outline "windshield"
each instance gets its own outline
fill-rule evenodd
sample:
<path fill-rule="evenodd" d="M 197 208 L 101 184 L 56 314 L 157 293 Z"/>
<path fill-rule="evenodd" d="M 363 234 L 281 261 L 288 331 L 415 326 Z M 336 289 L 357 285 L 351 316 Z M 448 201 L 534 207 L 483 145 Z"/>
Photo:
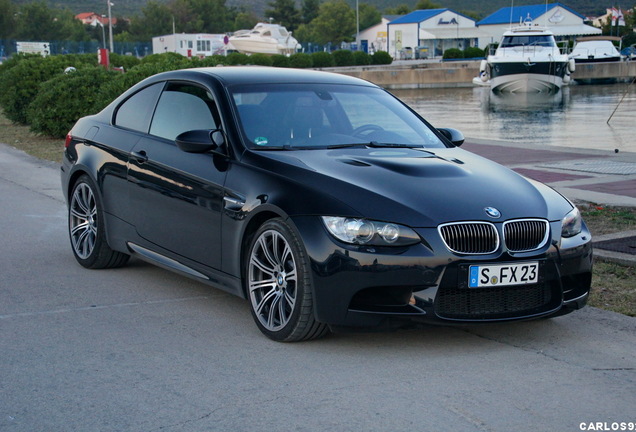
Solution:
<path fill-rule="evenodd" d="M 299 85 L 281 84 L 234 86 L 231 90 L 239 115 L 243 133 L 250 147 L 264 150 L 300 148 L 304 149 L 331 148 L 368 145 L 372 146 L 441 148 L 446 146 L 427 125 L 400 102 L 382 89 L 362 86 L 305 84 Z"/>
<path fill-rule="evenodd" d="M 557 47 L 554 38 L 550 35 L 519 35 L 517 36 L 505 36 L 502 41 L 501 48 L 507 48 L 519 46 L 532 46 L 553 47 Z"/>

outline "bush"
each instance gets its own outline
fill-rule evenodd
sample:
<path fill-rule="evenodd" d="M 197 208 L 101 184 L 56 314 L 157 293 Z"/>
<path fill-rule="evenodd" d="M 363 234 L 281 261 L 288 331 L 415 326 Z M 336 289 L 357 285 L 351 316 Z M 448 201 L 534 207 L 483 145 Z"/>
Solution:
<path fill-rule="evenodd" d="M 231 66 L 240 65 L 244 65 L 249 64 L 249 56 L 245 54 L 236 52 L 229 54 L 226 59 L 227 65 L 233 65 Z"/>
<path fill-rule="evenodd" d="M 130 55 L 123 55 L 115 53 L 110 53 L 109 59 L 111 67 L 123 67 L 126 72 L 141 62 L 137 57 Z"/>
<path fill-rule="evenodd" d="M 443 52 L 443 59 L 460 59 L 464 58 L 464 52 L 461 50 L 457 48 L 451 48 Z"/>
<path fill-rule="evenodd" d="M 371 56 L 363 51 L 357 51 L 353 52 L 353 57 L 354 65 L 367 65 L 371 64 Z"/>
<path fill-rule="evenodd" d="M 178 53 L 170 52 L 166 52 L 159 54 L 153 54 L 146 56 L 141 60 L 140 64 L 155 63 L 178 62 L 182 60 L 187 58 Z"/>
<path fill-rule="evenodd" d="M 290 67 L 290 61 L 289 57 L 286 56 L 281 54 L 276 54 L 271 56 L 272 60 L 272 66 L 277 67 L 281 67 L 286 68 Z"/>
<path fill-rule="evenodd" d="M 61 75 L 67 67 L 73 66 L 78 69 L 86 65 L 95 66 L 97 62 L 97 55 L 58 55 L 46 57 L 34 56 L 23 57 L 0 75 L 0 105 L 3 109 L 6 117 L 14 123 L 27 124 L 26 110 L 29 105 L 38 94 L 40 85 L 55 76 Z"/>
<path fill-rule="evenodd" d="M 227 64 L 227 56 L 223 55 L 216 54 L 205 58 L 200 61 L 206 66 L 228 65 Z"/>
<path fill-rule="evenodd" d="M 86 66 L 71 72 L 58 75 L 40 85 L 38 93 L 26 110 L 26 117 L 33 131 L 53 137 L 63 138 L 77 120 L 79 118 L 96 112 L 94 108 L 98 90 L 103 84 L 115 78 L 120 72 L 110 72 L 101 67 L 93 66 Z"/>
<path fill-rule="evenodd" d="M 255 65 L 266 66 L 272 66 L 273 62 L 271 56 L 264 54 L 260 53 L 256 53 L 249 56 L 249 64 Z"/>
<path fill-rule="evenodd" d="M 290 62 L 290 66 L 294 68 L 311 68 L 313 65 L 312 59 L 310 55 L 305 53 L 294 53 L 289 58 Z"/>
<path fill-rule="evenodd" d="M 352 51 L 348 50 L 337 50 L 332 53 L 334 60 L 336 66 L 350 66 L 354 65 L 354 60 Z"/>
<path fill-rule="evenodd" d="M 464 58 L 481 58 L 485 57 L 485 51 L 477 47 L 469 47 L 464 50 Z"/>
<path fill-rule="evenodd" d="M 371 64 L 377 65 L 390 64 L 391 64 L 393 60 L 389 53 L 384 51 L 376 51 L 371 57 Z"/>
<path fill-rule="evenodd" d="M 327 52 L 320 51 L 311 54 L 311 58 L 313 63 L 313 67 L 318 68 L 331 67 L 335 66 L 334 58 L 331 54 Z"/>

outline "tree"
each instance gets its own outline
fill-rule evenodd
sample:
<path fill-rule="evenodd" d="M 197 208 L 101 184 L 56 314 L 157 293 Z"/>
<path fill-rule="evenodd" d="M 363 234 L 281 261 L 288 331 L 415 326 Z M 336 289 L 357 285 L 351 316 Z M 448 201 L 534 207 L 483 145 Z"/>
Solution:
<path fill-rule="evenodd" d="M 259 21 L 259 19 L 254 12 L 241 11 L 237 13 L 234 21 L 234 25 L 233 30 L 247 29 L 252 29 Z"/>
<path fill-rule="evenodd" d="M 415 11 L 416 10 L 437 9 L 441 7 L 441 6 L 428 0 L 419 0 L 415 7 Z"/>
<path fill-rule="evenodd" d="M 364 3 L 360 3 L 358 8 L 359 18 L 359 25 L 361 30 L 368 28 L 381 22 L 382 16 L 379 10 L 375 6 Z"/>
<path fill-rule="evenodd" d="M 321 4 L 319 11 L 319 15 L 307 25 L 309 41 L 324 44 L 330 42 L 338 44 L 344 41 L 351 41 L 356 29 L 356 22 L 355 13 L 344 0 L 334 0 Z"/>
<path fill-rule="evenodd" d="M 15 8 L 11 0 L 0 0 L 0 39 L 9 39 L 14 32 L 15 24 L 14 17 L 15 13 Z"/>
<path fill-rule="evenodd" d="M 411 12 L 411 11 L 408 5 L 405 4 L 401 4 L 391 8 L 387 8 L 385 11 L 385 14 L 390 15 L 405 15 Z"/>
<path fill-rule="evenodd" d="M 141 11 L 143 15 L 133 18 L 130 28 L 130 33 L 133 39 L 140 41 L 149 41 L 155 36 L 163 35 L 172 33 L 173 15 L 170 9 L 165 5 L 155 0 L 149 0 Z"/>
<path fill-rule="evenodd" d="M 197 20 L 201 20 L 201 25 L 191 31 L 193 32 L 214 33 L 224 33 L 233 28 L 236 12 L 227 7 L 225 0 L 185 0 L 189 5 Z"/>
<path fill-rule="evenodd" d="M 301 17 L 302 23 L 307 24 L 309 23 L 318 16 L 320 4 L 320 0 L 303 0 L 301 8 Z"/>
<path fill-rule="evenodd" d="M 16 20 L 15 30 L 13 34 L 14 38 L 27 41 L 49 41 L 72 40 L 82 41 L 90 39 L 80 21 L 75 19 L 73 14 L 69 10 L 63 9 L 52 9 L 43 1 L 25 4 L 19 8 L 15 16 Z"/>
<path fill-rule="evenodd" d="M 294 0 L 274 0 L 267 4 L 271 8 L 265 11 L 266 16 L 273 18 L 274 21 L 285 27 L 289 31 L 293 31 L 297 28 L 300 21 L 300 11 L 296 8 Z"/>

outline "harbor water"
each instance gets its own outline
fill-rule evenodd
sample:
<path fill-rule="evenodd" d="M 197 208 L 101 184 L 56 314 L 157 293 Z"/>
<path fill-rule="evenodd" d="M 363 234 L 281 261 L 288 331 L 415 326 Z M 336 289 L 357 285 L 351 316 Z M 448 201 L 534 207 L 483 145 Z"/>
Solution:
<path fill-rule="evenodd" d="M 436 127 L 451 127 L 461 130 L 468 139 L 492 140 L 527 144 L 612 151 L 636 152 L 636 84 L 618 83 L 603 85 L 573 85 L 565 87 L 555 95 L 533 94 L 515 94 L 511 95 L 495 94 L 488 87 L 397 90 L 390 91 L 400 98 Z"/>

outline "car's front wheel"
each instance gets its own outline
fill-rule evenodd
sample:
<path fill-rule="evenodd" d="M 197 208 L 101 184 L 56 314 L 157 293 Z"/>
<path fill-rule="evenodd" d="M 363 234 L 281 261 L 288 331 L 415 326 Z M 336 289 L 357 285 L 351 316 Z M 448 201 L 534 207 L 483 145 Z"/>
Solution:
<path fill-rule="evenodd" d="M 252 314 L 259 329 L 268 337 L 277 341 L 292 342 L 313 339 L 323 336 L 329 331 L 327 326 L 315 320 L 313 310 L 313 298 L 306 254 L 300 240 L 290 226 L 282 219 L 273 219 L 263 224 L 256 233 L 250 245 L 246 261 L 246 274 L 247 294 L 250 301 Z"/>
<path fill-rule="evenodd" d="M 104 222 L 103 208 L 93 181 L 86 175 L 81 175 L 75 183 L 70 197 L 68 218 L 69 234 L 73 252 L 76 259 L 82 266 L 93 269 L 110 268 L 122 266 L 128 261 L 129 255 L 112 250 L 107 243 Z"/>

